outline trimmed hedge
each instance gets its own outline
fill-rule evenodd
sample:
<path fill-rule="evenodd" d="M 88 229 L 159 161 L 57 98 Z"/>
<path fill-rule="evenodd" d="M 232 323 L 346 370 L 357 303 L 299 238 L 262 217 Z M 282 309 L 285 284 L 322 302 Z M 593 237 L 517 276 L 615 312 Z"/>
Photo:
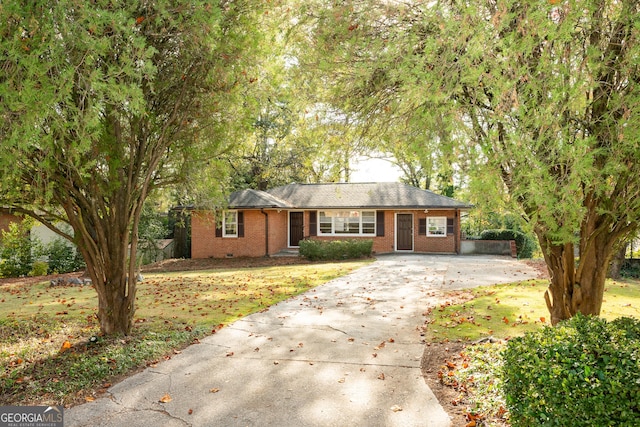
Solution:
<path fill-rule="evenodd" d="M 511 415 L 512 426 L 636 426 L 640 424 L 640 320 L 632 318 L 620 318 L 610 322 L 600 318 L 578 315 L 554 327 L 546 327 L 538 331 L 510 340 L 504 354 L 504 393 Z"/>
<path fill-rule="evenodd" d="M 484 230 L 479 237 L 480 240 L 515 240 L 516 244 L 518 259 L 528 258 L 532 258 L 534 252 L 536 248 L 536 242 L 532 237 L 520 231 L 505 229 L 491 229 L 489 230 Z"/>
<path fill-rule="evenodd" d="M 334 240 L 330 241 L 306 239 L 299 242 L 299 251 L 300 255 L 305 257 L 310 260 L 336 260 L 351 259 L 371 256 L 373 243 L 373 240 L 369 239 Z"/>

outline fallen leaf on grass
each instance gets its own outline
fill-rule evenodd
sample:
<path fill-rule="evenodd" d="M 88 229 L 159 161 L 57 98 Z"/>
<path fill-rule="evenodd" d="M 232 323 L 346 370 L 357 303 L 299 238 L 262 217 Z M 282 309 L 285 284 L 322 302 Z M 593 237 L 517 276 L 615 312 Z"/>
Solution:
<path fill-rule="evenodd" d="M 62 353 L 63 353 L 71 348 L 71 343 L 68 341 L 64 341 L 61 347 L 59 352 Z"/>
<path fill-rule="evenodd" d="M 172 401 L 172 400 L 171 396 L 168 393 L 163 396 L 163 397 L 159 399 L 159 402 L 164 403 L 168 403 Z"/>

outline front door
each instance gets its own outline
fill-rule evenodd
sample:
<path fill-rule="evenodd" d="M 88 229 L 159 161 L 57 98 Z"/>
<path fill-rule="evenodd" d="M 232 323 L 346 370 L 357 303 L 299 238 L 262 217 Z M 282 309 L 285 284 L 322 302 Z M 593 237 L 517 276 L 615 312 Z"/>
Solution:
<path fill-rule="evenodd" d="M 302 241 L 304 234 L 304 227 L 303 220 L 304 212 L 289 212 L 289 247 L 298 247 L 301 239 Z"/>
<path fill-rule="evenodd" d="M 409 251 L 413 250 L 413 214 L 397 214 L 396 221 L 396 250 L 401 251 Z"/>

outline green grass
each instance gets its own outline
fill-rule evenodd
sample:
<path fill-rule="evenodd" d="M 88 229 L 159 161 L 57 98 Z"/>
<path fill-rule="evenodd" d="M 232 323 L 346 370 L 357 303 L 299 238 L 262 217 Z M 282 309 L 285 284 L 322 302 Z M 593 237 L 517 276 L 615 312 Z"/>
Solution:
<path fill-rule="evenodd" d="M 337 263 L 293 265 L 287 266 L 149 274 L 138 286 L 136 299 L 137 307 L 133 332 L 127 337 L 100 337 L 97 317 L 97 296 L 92 287 L 50 287 L 47 282 L 34 285 L 17 284 L 0 286 L 0 405 L 67 404 L 92 399 L 121 376 L 141 367 L 156 363 L 189 344 L 236 320 L 345 274 L 368 263 L 369 260 Z"/>

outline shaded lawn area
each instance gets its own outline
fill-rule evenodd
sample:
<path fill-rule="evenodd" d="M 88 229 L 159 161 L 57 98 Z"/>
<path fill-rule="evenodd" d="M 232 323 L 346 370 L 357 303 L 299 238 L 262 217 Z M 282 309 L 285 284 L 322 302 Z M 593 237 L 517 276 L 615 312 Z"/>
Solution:
<path fill-rule="evenodd" d="M 100 337 L 97 317 L 97 295 L 91 286 L 51 287 L 48 282 L 29 284 L 18 281 L 0 286 L 0 405 L 69 405 L 94 399 L 113 383 L 137 370 L 169 358 L 189 344 L 197 344 L 199 339 L 236 320 L 357 269 L 371 260 L 360 260 L 351 262 L 313 263 L 192 271 L 148 272 L 137 288 L 135 325 L 130 336 Z"/>

